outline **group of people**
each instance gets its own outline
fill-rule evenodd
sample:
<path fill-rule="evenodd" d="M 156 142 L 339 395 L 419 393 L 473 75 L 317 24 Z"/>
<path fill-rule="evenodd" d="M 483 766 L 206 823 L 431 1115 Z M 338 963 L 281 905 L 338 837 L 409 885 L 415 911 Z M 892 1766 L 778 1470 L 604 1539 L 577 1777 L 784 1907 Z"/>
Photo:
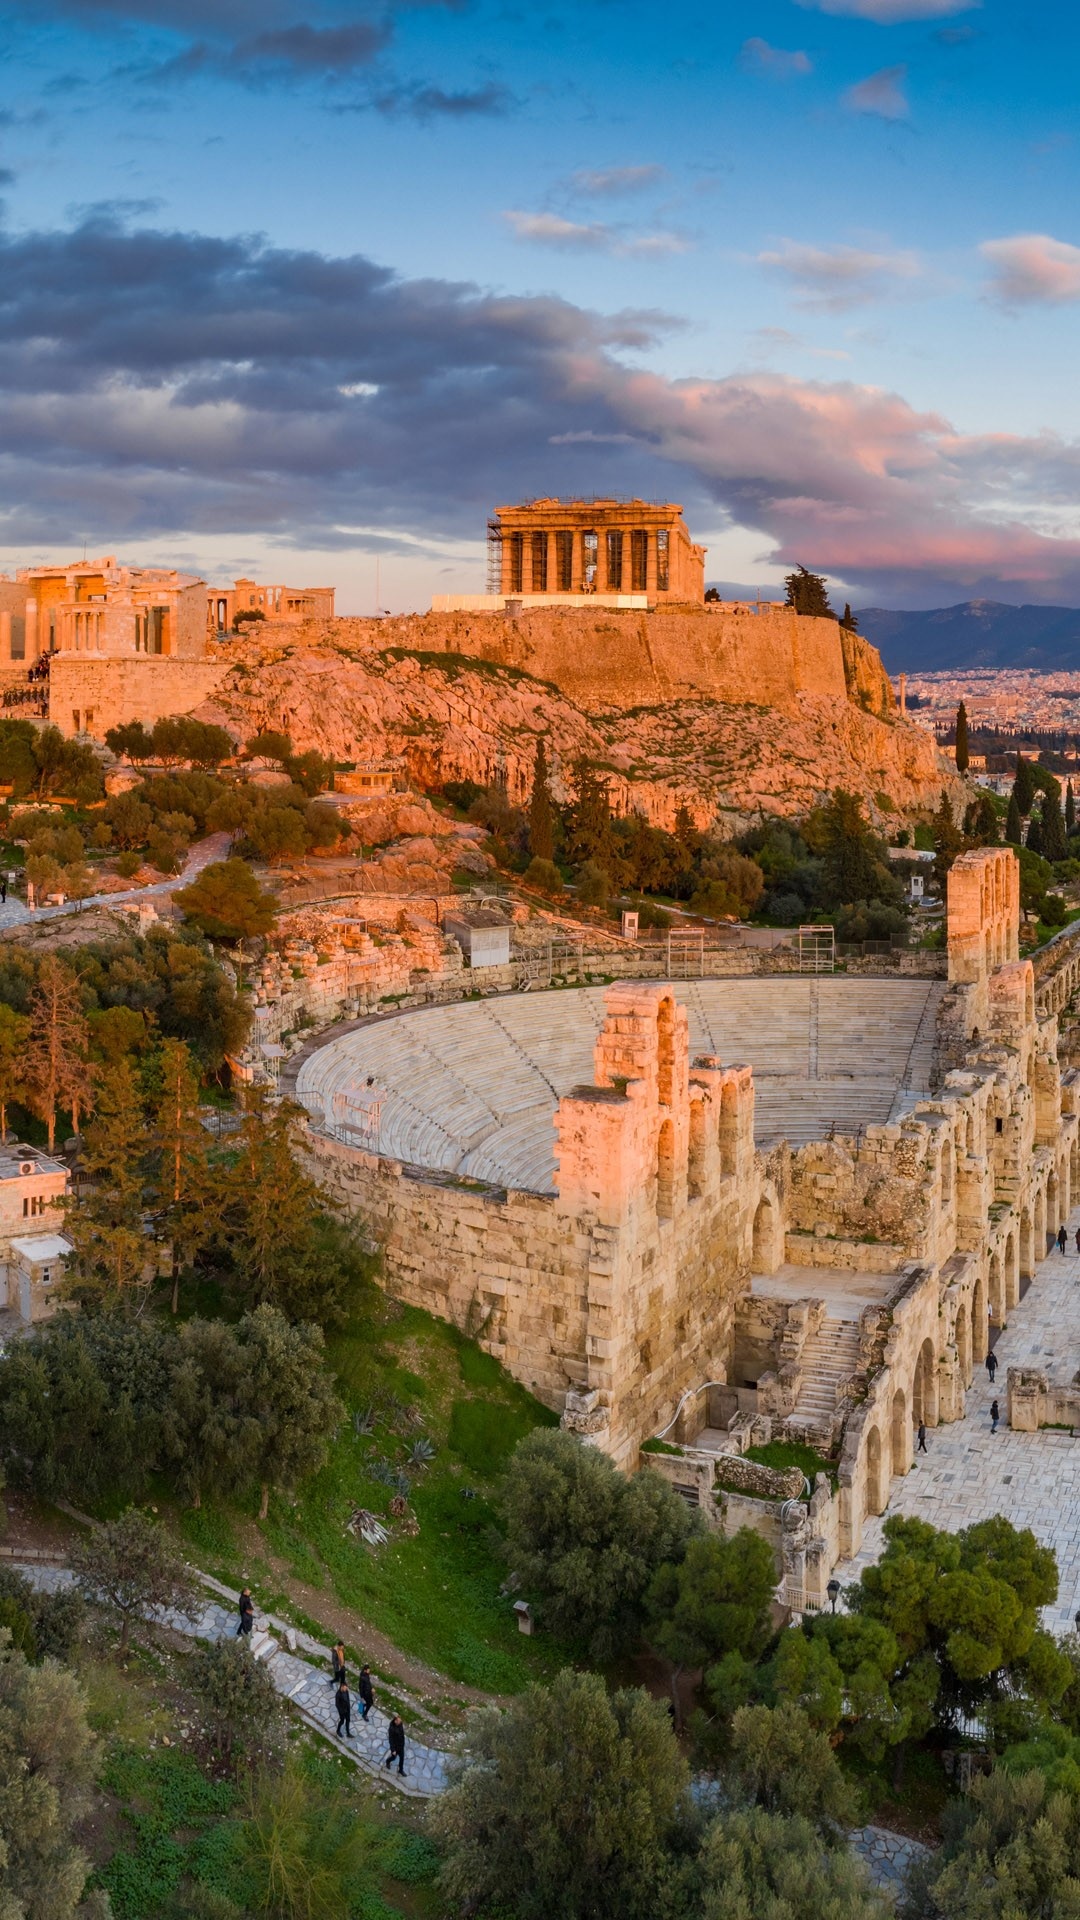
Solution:
<path fill-rule="evenodd" d="M 351 1739 L 352 1696 L 347 1681 L 345 1644 L 339 1640 L 331 1651 L 331 1684 L 335 1689 L 334 1699 L 338 1717 L 335 1737 Z M 390 1769 L 396 1759 L 399 1776 L 405 1776 L 405 1730 L 401 1716 L 395 1712 L 390 1719 L 388 1730 L 389 1751 L 383 1764 Z M 366 1721 L 374 1704 L 373 1684 L 369 1666 L 364 1663 L 358 1676 L 356 1691 L 360 1704 L 360 1718 Z M 236 1630 L 237 1638 L 251 1635 L 254 1622 L 254 1607 L 249 1586 L 244 1586 L 238 1600 L 239 1622 Z"/>

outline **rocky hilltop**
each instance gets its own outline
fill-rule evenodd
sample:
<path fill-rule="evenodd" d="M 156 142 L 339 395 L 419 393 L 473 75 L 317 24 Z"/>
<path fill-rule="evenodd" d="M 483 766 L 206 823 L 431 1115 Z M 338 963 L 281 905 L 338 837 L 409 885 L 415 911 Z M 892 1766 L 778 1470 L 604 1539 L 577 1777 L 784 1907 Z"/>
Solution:
<path fill-rule="evenodd" d="M 556 793 L 565 793 L 573 762 L 584 755 L 607 771 L 616 808 L 643 810 L 655 824 L 672 827 L 679 804 L 687 804 L 701 826 L 717 821 L 733 829 L 761 812 L 799 816 L 836 784 L 856 789 L 877 818 L 936 807 L 943 784 L 961 793 L 960 784 L 928 735 L 898 717 L 887 677 L 873 648 L 832 621 L 798 619 L 786 609 L 773 609 L 778 618 L 712 615 L 692 609 L 647 615 L 544 610 L 521 617 L 433 615 L 377 620 L 346 619 L 260 632 L 221 645 L 219 686 L 199 711 L 246 737 L 263 727 L 286 728 L 301 751 L 314 746 L 342 762 L 401 755 L 415 784 L 432 788 L 447 780 L 504 778 L 513 800 L 529 792 L 537 737 L 546 741 Z"/>

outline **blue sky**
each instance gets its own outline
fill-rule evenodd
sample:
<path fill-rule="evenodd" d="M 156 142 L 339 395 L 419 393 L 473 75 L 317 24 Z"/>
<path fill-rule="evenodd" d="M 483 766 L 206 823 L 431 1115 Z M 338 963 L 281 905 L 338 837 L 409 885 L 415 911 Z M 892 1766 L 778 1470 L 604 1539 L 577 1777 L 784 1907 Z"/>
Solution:
<path fill-rule="evenodd" d="M 0 163 L 4 212 L 0 256 L 0 564 L 87 548 L 296 582 L 336 582 L 344 609 L 371 611 L 379 557 L 381 603 L 398 609 L 482 584 L 484 519 L 495 502 L 545 492 L 679 497 L 715 581 L 771 589 L 794 559 L 824 568 L 854 604 L 939 605 L 972 596 L 1080 602 L 1080 402 L 1074 377 L 1080 285 L 1075 11 L 994 0 L 778 0 L 665 8 L 635 0 L 519 5 L 414 0 L 0 0 Z"/>

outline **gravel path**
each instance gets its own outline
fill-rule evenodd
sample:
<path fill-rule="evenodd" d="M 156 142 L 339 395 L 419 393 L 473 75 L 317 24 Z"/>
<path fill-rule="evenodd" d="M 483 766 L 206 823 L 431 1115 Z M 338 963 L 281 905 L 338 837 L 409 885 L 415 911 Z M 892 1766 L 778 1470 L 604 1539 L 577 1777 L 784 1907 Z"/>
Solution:
<path fill-rule="evenodd" d="M 30 910 L 22 899 L 12 895 L 0 907 L 0 933 L 13 927 L 74 914 L 96 906 L 111 906 L 161 897 L 189 884 L 210 863 L 226 858 L 232 837 L 228 832 L 210 835 L 192 845 L 181 872 L 152 885 L 91 895 L 82 902 L 69 901 L 62 904 Z"/>

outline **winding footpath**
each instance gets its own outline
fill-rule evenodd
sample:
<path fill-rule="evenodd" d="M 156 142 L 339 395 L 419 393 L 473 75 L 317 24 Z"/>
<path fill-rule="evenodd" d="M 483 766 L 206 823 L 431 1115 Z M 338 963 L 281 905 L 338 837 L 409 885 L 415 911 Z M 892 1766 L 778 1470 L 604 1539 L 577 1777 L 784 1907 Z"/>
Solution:
<path fill-rule="evenodd" d="M 30 910 L 22 899 L 12 895 L 0 907 L 0 934 L 14 927 L 75 914 L 99 906 L 116 906 L 171 895 L 173 891 L 188 885 L 211 863 L 227 858 L 232 836 L 229 832 L 220 832 L 205 837 L 191 846 L 181 872 L 150 885 L 92 895 L 80 902 L 66 900 L 64 904 Z"/>

